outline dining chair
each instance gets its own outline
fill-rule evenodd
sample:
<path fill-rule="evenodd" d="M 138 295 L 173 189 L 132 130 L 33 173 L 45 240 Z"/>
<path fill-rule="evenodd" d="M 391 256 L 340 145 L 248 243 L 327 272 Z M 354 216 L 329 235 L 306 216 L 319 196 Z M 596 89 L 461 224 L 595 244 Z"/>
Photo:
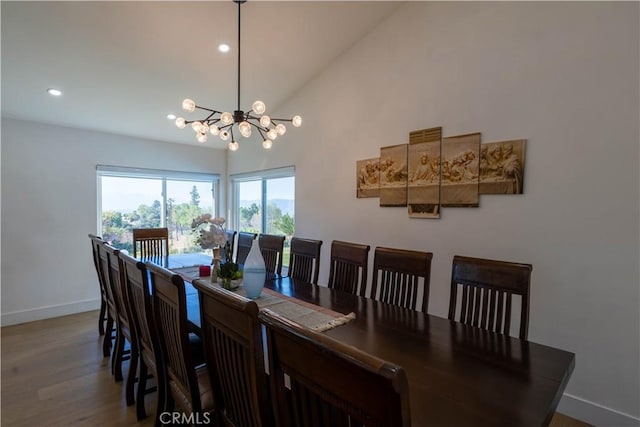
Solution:
<path fill-rule="evenodd" d="M 230 230 L 228 229 L 226 230 L 227 242 L 229 245 L 228 249 L 230 254 L 230 259 L 234 259 L 233 257 L 234 255 L 235 243 L 237 232 L 234 230 Z M 226 248 L 222 248 L 221 255 L 222 260 L 226 260 L 227 256 L 226 252 Z"/>
<path fill-rule="evenodd" d="M 273 274 L 280 275 L 282 271 L 283 256 L 285 236 L 260 234 L 258 238 L 261 253 L 264 259 L 266 271 Z"/>
<path fill-rule="evenodd" d="M 153 262 L 160 265 L 166 265 L 169 251 L 168 228 L 133 228 L 133 256 L 141 260 Z"/>
<path fill-rule="evenodd" d="M 117 312 L 116 301 L 112 287 L 110 277 L 109 257 L 105 248 L 106 243 L 103 242 L 96 246 L 98 253 L 100 268 L 103 280 L 106 299 L 106 315 L 107 319 L 105 325 L 105 333 L 103 339 L 103 356 L 107 357 L 111 355 L 111 351 L 117 341 L 118 328 L 117 323 L 118 316 Z M 111 373 L 122 381 L 122 376 L 121 371 L 116 376 L 115 362 L 115 357 L 111 357 Z"/>
<path fill-rule="evenodd" d="M 315 332 L 281 316 L 268 309 L 262 309 L 259 314 L 260 321 L 265 326 L 269 367 L 269 379 L 272 403 L 276 425 L 280 427 L 308 426 L 409 426 L 411 422 L 407 378 L 403 368 L 345 344 L 321 333 Z"/>
<path fill-rule="evenodd" d="M 129 359 L 129 367 L 125 389 L 127 407 L 135 404 L 134 388 L 137 370 L 138 358 L 138 343 L 133 324 L 131 320 L 132 314 L 126 294 L 124 274 L 124 267 L 119 256 L 120 251 L 109 244 L 105 244 L 104 249 L 107 255 L 109 271 L 109 281 L 114 298 L 117 316 L 116 321 L 116 340 L 112 356 L 115 364 L 116 380 L 119 381 L 122 379 L 122 365 L 125 360 Z M 130 347 L 128 352 L 125 351 L 126 342 L 128 342 Z"/>
<path fill-rule="evenodd" d="M 197 278 L 192 284 L 199 292 L 202 335 L 206 362 L 212 383 L 216 416 L 220 419 L 219 425 L 230 426 L 252 426 L 257 427 L 273 425 L 270 405 L 268 397 L 268 386 L 265 368 L 262 328 L 258 320 L 258 307 L 255 302 L 219 287 L 213 287 L 207 282 Z"/>
<path fill-rule="evenodd" d="M 153 387 L 148 388 L 147 383 L 149 371 L 156 380 L 157 400 L 155 418 L 155 425 L 161 425 L 160 416 L 166 404 L 166 397 L 164 363 L 161 358 L 161 351 L 153 311 L 147 270 L 146 264 L 120 251 L 119 255 L 124 266 L 125 287 L 127 291 L 127 296 L 130 303 L 133 324 L 138 338 L 139 362 L 139 368 L 138 388 L 136 398 L 136 413 L 138 421 L 146 418 L 145 401 L 145 394 L 155 391 Z"/>
<path fill-rule="evenodd" d="M 322 241 L 320 240 L 305 239 L 292 236 L 290 248 L 290 256 L 288 272 L 288 276 L 294 279 L 316 284 L 318 280 L 320 258 Z"/>
<path fill-rule="evenodd" d="M 100 306 L 98 326 L 99 330 L 99 335 L 102 336 L 105 334 L 105 324 L 107 320 L 106 313 L 107 308 L 106 307 L 107 304 L 104 286 L 104 281 L 102 273 L 100 269 L 99 251 L 104 241 L 99 236 L 92 234 L 87 234 L 91 241 L 94 266 L 97 274 L 100 294 Z"/>
<path fill-rule="evenodd" d="M 365 296 L 367 283 L 368 256 L 370 249 L 370 245 L 365 245 L 333 240 L 331 248 L 330 271 L 329 276 L 328 287 L 361 296 Z"/>
<path fill-rule="evenodd" d="M 506 335 L 510 335 L 512 310 L 512 295 L 520 296 L 520 305 L 521 309 L 519 331 L 519 339 L 527 340 L 529 320 L 529 306 L 530 278 L 533 265 L 461 256 L 457 255 L 453 257 L 451 280 L 451 291 L 448 318 L 459 322 Z M 457 310 L 459 288 L 461 288 L 460 309 Z"/>
<path fill-rule="evenodd" d="M 237 246 L 236 263 L 240 264 L 244 264 L 251 248 L 253 240 L 257 237 L 257 233 L 238 232 Z"/>
<path fill-rule="evenodd" d="M 213 411 L 213 396 L 209 374 L 205 364 L 196 366 L 190 340 L 186 304 L 185 284 L 182 277 L 154 263 L 147 262 L 146 267 L 150 274 L 154 317 L 158 333 L 162 357 L 165 366 L 166 407 L 166 411 L 171 411 L 176 407 L 188 416 L 209 413 Z"/>
<path fill-rule="evenodd" d="M 428 307 L 432 253 L 426 252 L 380 247 L 376 247 L 374 253 L 374 261 L 371 294 L 371 298 L 390 304 L 427 313 Z M 421 292 L 422 298 L 418 298 Z"/>

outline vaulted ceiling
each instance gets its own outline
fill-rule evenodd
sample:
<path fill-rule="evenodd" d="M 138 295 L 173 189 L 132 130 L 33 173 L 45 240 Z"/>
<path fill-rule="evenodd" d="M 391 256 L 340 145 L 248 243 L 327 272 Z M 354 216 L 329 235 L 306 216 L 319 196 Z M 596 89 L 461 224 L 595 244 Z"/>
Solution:
<path fill-rule="evenodd" d="M 17 2 L 1 1 L 2 83 L 2 116 L 178 143 L 198 144 L 191 129 L 178 130 L 167 115 L 172 112 L 180 117 L 182 99 L 190 97 L 200 105 L 233 111 L 237 103 L 237 5 L 230 0 L 199 2 Z M 279 106 L 394 11 L 403 2 L 393 1 L 354 2 L 340 1 L 287 1 L 277 2 L 254 0 L 242 5 L 242 84 L 241 107 L 246 110 L 256 98 L 264 101 L 270 111 Z M 227 144 L 211 136 L 206 146 L 225 148 Z M 61 88 L 63 96 L 56 98 L 47 95 L 46 88 Z M 224 55 L 216 47 L 224 42 L 231 46 L 231 51 Z M 281 116 L 304 115 L 303 111 L 279 111 Z"/>

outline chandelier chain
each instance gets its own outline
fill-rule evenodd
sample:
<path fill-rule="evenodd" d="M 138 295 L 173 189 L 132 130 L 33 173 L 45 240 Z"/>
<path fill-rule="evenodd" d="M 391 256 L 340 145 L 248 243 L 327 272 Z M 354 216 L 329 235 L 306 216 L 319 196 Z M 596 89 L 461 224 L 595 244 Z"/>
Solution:
<path fill-rule="evenodd" d="M 231 0 L 238 5 L 237 57 L 237 109 L 233 113 L 220 111 L 216 109 L 199 106 L 193 100 L 188 98 L 183 100 L 182 106 L 184 110 L 191 113 L 197 110 L 208 112 L 204 119 L 188 120 L 183 117 L 178 117 L 175 121 L 176 126 L 181 129 L 185 128 L 189 123 L 196 133 L 196 139 L 202 143 L 206 142 L 208 133 L 219 136 L 223 141 L 231 140 L 227 146 L 232 152 L 238 149 L 239 145 L 235 138 L 234 127 L 238 127 L 238 133 L 248 139 L 252 133 L 251 129 L 255 128 L 263 140 L 262 144 L 265 149 L 269 149 L 276 138 L 285 134 L 286 128 L 282 122 L 289 122 L 295 127 L 301 126 L 302 122 L 301 117 L 296 115 L 290 119 L 273 118 L 265 114 L 266 108 L 265 103 L 257 99 L 246 113 L 240 108 L 241 102 L 241 6 L 247 0 Z"/>

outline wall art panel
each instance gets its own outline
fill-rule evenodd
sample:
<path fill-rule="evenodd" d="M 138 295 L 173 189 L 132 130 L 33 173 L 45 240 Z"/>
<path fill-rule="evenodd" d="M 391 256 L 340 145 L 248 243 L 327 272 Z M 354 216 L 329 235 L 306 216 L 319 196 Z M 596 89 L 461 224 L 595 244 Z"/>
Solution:
<path fill-rule="evenodd" d="M 409 217 L 416 218 L 440 218 L 440 187 L 441 183 L 440 168 L 442 133 L 442 127 L 433 128 L 410 132 L 408 151 L 408 188 L 407 192 Z"/>

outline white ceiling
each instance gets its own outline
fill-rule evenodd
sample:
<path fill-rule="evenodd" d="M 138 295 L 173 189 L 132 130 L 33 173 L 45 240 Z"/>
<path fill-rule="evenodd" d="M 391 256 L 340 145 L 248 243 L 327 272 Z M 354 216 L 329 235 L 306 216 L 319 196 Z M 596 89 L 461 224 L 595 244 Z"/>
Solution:
<path fill-rule="evenodd" d="M 201 2 L 1 2 L 2 84 L 2 116 L 186 144 L 198 144 L 191 129 L 179 130 L 166 116 L 170 113 L 185 115 L 181 110 L 181 100 L 189 96 L 200 105 L 233 112 L 237 105 L 237 5 L 230 0 Z M 256 98 L 266 102 L 268 113 L 281 104 L 390 14 L 403 2 L 395 1 L 352 2 L 342 1 L 285 1 L 277 2 L 254 0 L 242 5 L 242 82 L 241 107 L 246 111 Z M 48 87 L 60 88 L 64 95 L 56 99 L 45 93 Z M 218 138 L 210 136 L 207 147 L 227 148 Z M 227 54 L 218 53 L 217 45 L 226 41 L 233 49 Z M 298 111 L 278 111 L 280 116 L 304 115 L 303 108 Z M 194 119 L 201 117 L 194 114 L 186 117 Z"/>

